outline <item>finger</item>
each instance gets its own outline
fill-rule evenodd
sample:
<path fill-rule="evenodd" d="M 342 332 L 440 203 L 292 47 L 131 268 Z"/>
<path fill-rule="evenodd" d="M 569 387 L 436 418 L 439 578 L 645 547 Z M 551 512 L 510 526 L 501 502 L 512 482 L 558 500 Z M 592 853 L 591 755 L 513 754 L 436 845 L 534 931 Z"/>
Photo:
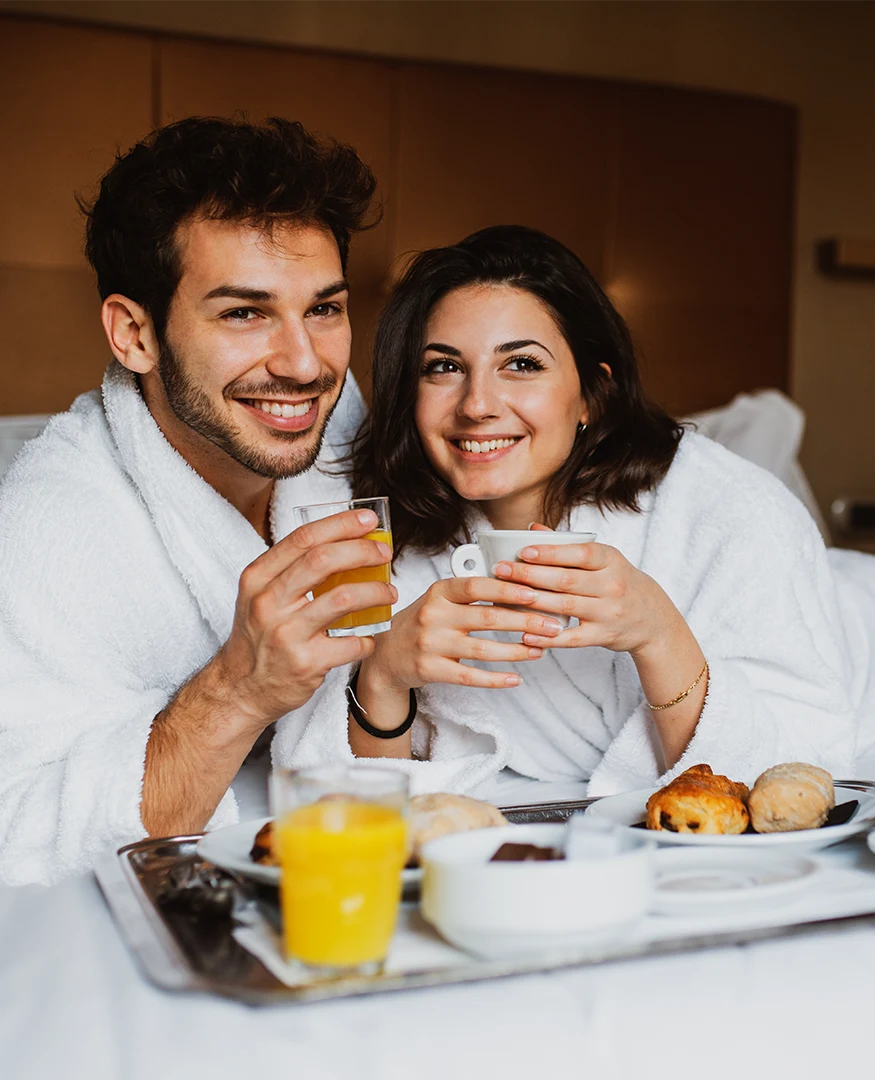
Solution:
<path fill-rule="evenodd" d="M 529 529 L 532 531 L 541 531 L 548 532 L 552 531 L 549 527 L 540 523 L 534 522 L 529 525 Z"/>
<path fill-rule="evenodd" d="M 536 563 L 581 568 L 579 569 L 596 570 L 603 569 L 608 565 L 615 550 L 611 546 L 593 542 L 582 544 L 552 545 L 547 542 L 534 544 L 530 544 L 519 552 L 519 560 L 529 563 Z"/>
<path fill-rule="evenodd" d="M 473 660 L 488 663 L 514 663 L 540 659 L 543 654 L 543 648 L 516 643 L 499 642 L 488 639 L 471 637 L 466 635 L 462 635 L 453 642 L 451 654 L 455 658 Z"/>
<path fill-rule="evenodd" d="M 610 637 L 601 624 L 581 621 L 580 625 L 568 628 L 556 637 L 548 638 L 533 634 L 525 634 L 522 640 L 524 644 L 545 649 L 590 647 L 594 646 L 611 647 Z"/>
<path fill-rule="evenodd" d="M 509 605 L 529 605 L 536 595 L 532 589 L 513 583 L 501 581 L 488 577 L 471 577 L 469 578 L 453 578 L 442 582 L 440 591 L 445 598 L 455 604 L 468 605 L 480 602 L 486 602 Z"/>
<path fill-rule="evenodd" d="M 517 673 L 487 671 L 482 669 L 465 665 L 453 660 L 442 658 L 433 665 L 434 674 L 428 681 L 473 687 L 500 689 L 517 687 L 523 681 Z"/>
<path fill-rule="evenodd" d="M 498 563 L 494 571 L 506 580 L 518 582 L 536 590 L 548 590 L 553 592 L 595 597 L 601 596 L 605 587 L 603 576 L 593 572 L 565 566 L 534 565 L 519 563 Z"/>
<path fill-rule="evenodd" d="M 473 605 L 460 608 L 453 624 L 458 631 L 466 634 L 476 631 L 495 631 L 524 633 L 528 632 L 550 638 L 558 635 L 563 629 L 562 624 L 557 620 L 539 612 L 519 611 L 497 605 L 489 606 Z"/>
<path fill-rule="evenodd" d="M 309 550 L 275 577 L 266 587 L 272 592 L 276 602 L 280 607 L 296 603 L 306 594 L 341 573 L 386 565 L 391 561 L 391 548 L 383 542 L 363 538 L 323 544 Z M 386 566 L 386 578 L 389 572 Z"/>
<path fill-rule="evenodd" d="M 391 607 L 398 593 L 391 585 L 381 582 L 360 582 L 358 583 L 343 583 L 328 591 L 305 605 L 291 617 L 299 619 L 302 632 L 307 637 L 320 633 L 344 616 L 373 607 Z"/>
<path fill-rule="evenodd" d="M 378 522 L 377 516 L 370 510 L 361 509 L 346 511 L 303 525 L 274 544 L 248 567 L 244 574 L 251 572 L 252 586 L 255 590 L 260 589 L 304 554 L 319 545 L 359 538 L 376 529 Z"/>

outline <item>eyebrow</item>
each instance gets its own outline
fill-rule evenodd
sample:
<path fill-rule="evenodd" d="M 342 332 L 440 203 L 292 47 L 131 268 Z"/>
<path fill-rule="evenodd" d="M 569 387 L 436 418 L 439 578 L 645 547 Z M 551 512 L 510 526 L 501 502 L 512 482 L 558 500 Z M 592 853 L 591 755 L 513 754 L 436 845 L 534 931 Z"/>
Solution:
<path fill-rule="evenodd" d="M 243 285 L 222 285 L 211 290 L 205 295 L 204 300 L 209 300 L 217 298 L 238 299 L 256 303 L 270 302 L 277 299 L 277 295 L 271 291 Z M 348 284 L 346 280 L 340 279 L 319 290 L 315 295 L 314 300 L 320 301 L 344 291 L 348 291 Z"/>
<path fill-rule="evenodd" d="M 542 344 L 534 339 L 522 339 L 504 343 L 496 347 L 494 351 L 500 354 L 504 354 L 513 352 L 525 347 L 533 345 L 537 346 L 545 351 L 553 358 L 553 354 Z M 441 352 L 448 355 L 460 358 L 462 354 L 460 350 L 445 344 L 436 342 L 426 345 L 424 351 L 432 350 Z"/>
<path fill-rule="evenodd" d="M 552 352 L 541 343 L 534 339 L 522 339 L 504 343 L 496 347 L 495 352 L 503 354 L 517 351 L 519 349 L 534 345 L 542 349 L 552 357 Z"/>

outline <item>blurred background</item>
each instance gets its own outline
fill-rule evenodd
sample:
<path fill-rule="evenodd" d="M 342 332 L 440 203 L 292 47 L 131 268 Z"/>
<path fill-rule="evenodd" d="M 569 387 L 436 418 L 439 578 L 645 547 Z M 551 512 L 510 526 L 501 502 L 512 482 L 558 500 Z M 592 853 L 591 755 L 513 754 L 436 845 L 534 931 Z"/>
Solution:
<path fill-rule="evenodd" d="M 386 214 L 380 227 L 356 240 L 351 265 L 354 368 L 366 391 L 369 336 L 385 292 L 410 251 L 454 241 L 484 225 L 514 222 L 540 227 L 572 247 L 591 268 L 631 324 L 650 392 L 676 416 L 725 405 L 737 394 L 773 386 L 796 400 L 807 420 L 800 460 L 822 511 L 846 495 L 875 503 L 875 454 L 870 443 L 875 392 L 875 4 L 857 2 L 610 0 L 182 0 L 0 0 L 0 86 L 2 90 L 0 200 L 0 416 L 38 416 L 67 408 L 76 394 L 98 385 L 109 356 L 99 323 L 99 299 L 81 253 L 82 229 L 74 194 L 88 194 L 111 160 L 154 126 L 192 114 L 283 115 L 354 145 L 379 178 Z M 867 537 L 835 535 L 862 547 Z"/>

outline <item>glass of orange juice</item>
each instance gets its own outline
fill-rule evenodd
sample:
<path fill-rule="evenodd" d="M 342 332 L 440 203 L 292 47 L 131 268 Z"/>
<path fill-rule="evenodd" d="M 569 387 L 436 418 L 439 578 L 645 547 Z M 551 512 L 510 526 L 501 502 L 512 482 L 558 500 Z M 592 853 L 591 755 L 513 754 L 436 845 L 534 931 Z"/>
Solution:
<path fill-rule="evenodd" d="M 377 527 L 367 534 L 367 538 L 384 542 L 392 547 L 392 537 L 389 513 L 389 500 L 385 496 L 295 507 L 296 516 L 301 525 L 352 509 L 370 509 L 377 515 Z M 382 605 L 355 611 L 342 617 L 328 627 L 328 636 L 370 636 L 391 629 L 391 605 Z M 313 596 L 317 597 L 342 584 L 375 581 L 389 583 L 391 566 L 387 564 L 358 568 L 331 575 L 322 583 L 313 589 Z"/>
<path fill-rule="evenodd" d="M 281 869 L 280 887 L 285 957 L 302 965 L 309 977 L 376 974 L 382 970 L 396 922 L 402 887 L 401 872 L 407 858 L 407 777 L 398 771 L 361 765 L 275 771 L 271 778 L 271 800 L 274 813 L 276 849 Z"/>

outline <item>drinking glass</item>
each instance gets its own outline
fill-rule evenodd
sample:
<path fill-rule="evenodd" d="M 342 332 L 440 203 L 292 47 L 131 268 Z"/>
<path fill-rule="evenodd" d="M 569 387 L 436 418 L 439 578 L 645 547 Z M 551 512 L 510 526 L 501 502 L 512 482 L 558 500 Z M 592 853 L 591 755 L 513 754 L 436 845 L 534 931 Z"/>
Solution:
<path fill-rule="evenodd" d="M 275 819 L 276 848 L 281 869 L 280 887 L 285 958 L 298 963 L 311 978 L 377 974 L 382 971 L 396 921 L 402 886 L 401 873 L 408 855 L 407 816 L 408 780 L 400 771 L 366 766 L 341 766 L 299 770 L 276 770 L 271 777 L 271 801 Z"/>
<path fill-rule="evenodd" d="M 388 497 L 377 497 L 295 507 L 296 518 L 302 524 L 334 515 L 350 509 L 368 509 L 373 511 L 378 518 L 376 528 L 367 534 L 368 539 L 383 541 L 392 547 L 392 538 Z M 353 612 L 343 616 L 328 627 L 328 636 L 370 636 L 391 629 L 391 605 L 380 605 Z M 331 575 L 321 584 L 313 588 L 314 599 L 339 585 L 375 581 L 389 583 L 391 566 L 387 564 L 357 568 Z"/>

